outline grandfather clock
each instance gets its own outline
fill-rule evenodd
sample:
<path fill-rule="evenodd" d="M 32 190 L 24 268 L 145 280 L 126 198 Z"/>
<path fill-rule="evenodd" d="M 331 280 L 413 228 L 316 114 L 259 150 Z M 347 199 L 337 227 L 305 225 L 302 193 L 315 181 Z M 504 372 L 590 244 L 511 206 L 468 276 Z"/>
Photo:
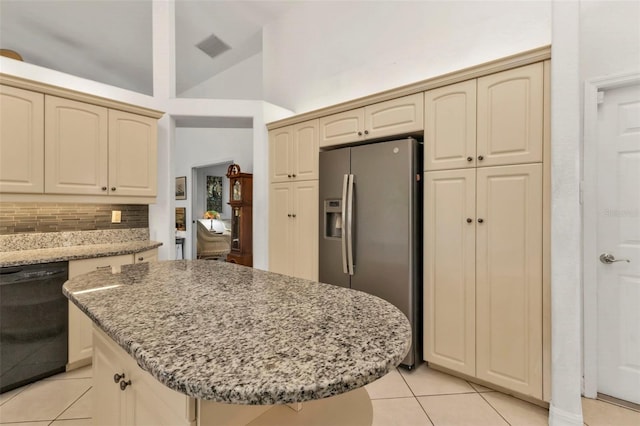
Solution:
<path fill-rule="evenodd" d="M 235 263 L 247 266 L 252 266 L 252 174 L 246 173 L 241 173 L 240 166 L 236 164 L 229 165 L 226 176 L 230 179 L 230 191 L 229 204 L 232 210 L 231 216 L 231 242 L 230 251 L 227 257 L 227 262 Z"/>

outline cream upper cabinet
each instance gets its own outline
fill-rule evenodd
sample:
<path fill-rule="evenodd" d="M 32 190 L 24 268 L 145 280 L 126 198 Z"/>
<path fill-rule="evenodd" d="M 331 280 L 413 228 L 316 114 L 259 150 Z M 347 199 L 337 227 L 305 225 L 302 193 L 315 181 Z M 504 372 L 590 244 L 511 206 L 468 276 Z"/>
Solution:
<path fill-rule="evenodd" d="M 269 133 L 270 155 L 270 179 L 271 183 L 303 180 L 318 179 L 318 119 L 301 123 L 274 130 Z"/>
<path fill-rule="evenodd" d="M 363 140 L 405 135 L 422 131 L 424 127 L 423 107 L 423 93 L 418 93 L 370 105 L 364 107 L 320 118 L 320 148 L 355 142 Z"/>
<path fill-rule="evenodd" d="M 108 194 L 108 109 L 102 107 L 53 96 L 45 96 L 45 192 L 54 194 Z"/>
<path fill-rule="evenodd" d="M 457 169 L 476 166 L 476 80 L 470 80 L 425 92 L 424 168 L 428 171 L 434 170 Z"/>
<path fill-rule="evenodd" d="M 542 162 L 543 130 L 543 97 L 544 91 L 543 62 L 530 65 L 486 76 L 478 79 L 477 84 L 477 146 L 476 157 L 478 166 L 488 166 Z"/>
<path fill-rule="evenodd" d="M 0 193 L 42 193 L 44 189 L 44 94 L 33 92 L 8 86 L 0 85 Z"/>
<path fill-rule="evenodd" d="M 365 138 L 374 139 L 423 131 L 424 128 L 423 99 L 423 92 L 375 104 L 365 107 L 364 124 Z"/>
<path fill-rule="evenodd" d="M 351 110 L 320 118 L 320 136 L 319 147 L 326 147 L 344 144 L 361 140 L 364 140 L 364 107 L 359 109 Z"/>
<path fill-rule="evenodd" d="M 542 163 L 477 169 L 476 274 L 476 319 L 477 377 L 520 393 L 542 399 L 542 221 Z"/>
<path fill-rule="evenodd" d="M 447 368 L 470 375 L 475 375 L 475 222 L 476 212 L 475 183 L 476 173 L 474 169 L 429 172 L 425 173 L 424 224 L 425 245 L 424 252 L 424 359 Z"/>
<path fill-rule="evenodd" d="M 157 191 L 157 123 L 155 119 L 117 110 L 110 109 L 108 115 L 109 162 L 108 185 L 110 194 L 130 196 L 155 196 Z"/>
<path fill-rule="evenodd" d="M 157 124 L 155 119 L 53 96 L 45 96 L 45 192 L 55 194 L 117 195 L 130 196 L 155 196 L 157 177 Z"/>
<path fill-rule="evenodd" d="M 269 271 L 317 281 L 318 270 L 318 180 L 312 180 L 299 182 L 271 184 L 270 194 L 269 259 Z"/>

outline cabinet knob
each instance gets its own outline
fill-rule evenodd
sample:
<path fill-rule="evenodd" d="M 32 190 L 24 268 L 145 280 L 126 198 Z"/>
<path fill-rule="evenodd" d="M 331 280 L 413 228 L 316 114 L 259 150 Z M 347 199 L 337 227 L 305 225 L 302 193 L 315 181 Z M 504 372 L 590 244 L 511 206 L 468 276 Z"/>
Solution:
<path fill-rule="evenodd" d="M 292 174 L 292 177 L 295 178 L 296 176 L 296 174 Z"/>
<path fill-rule="evenodd" d="M 478 160 L 481 161 L 485 158 L 481 155 L 479 157 L 478 155 Z"/>
<path fill-rule="evenodd" d="M 119 383 L 120 381 L 121 380 L 125 378 L 125 373 L 119 374 L 116 373 L 113 378 L 115 383 Z"/>
<path fill-rule="evenodd" d="M 138 257 L 138 261 L 143 261 L 144 259 L 144 257 Z"/>
<path fill-rule="evenodd" d="M 366 129 L 364 132 L 365 135 L 368 135 L 369 133 L 368 129 L 367 131 Z"/>
<path fill-rule="evenodd" d="M 104 185 L 101 189 L 102 191 L 106 191 L 107 189 L 106 185 L 105 187 Z"/>
<path fill-rule="evenodd" d="M 295 218 L 296 216 L 296 214 L 292 214 L 291 217 Z"/>
<path fill-rule="evenodd" d="M 477 221 L 479 222 L 477 223 L 482 223 L 485 221 L 481 218 L 480 217 Z"/>
<path fill-rule="evenodd" d="M 289 179 L 290 178 L 293 176 L 290 174 L 287 175 Z"/>
<path fill-rule="evenodd" d="M 111 187 L 111 191 L 116 191 L 116 187 Z"/>
<path fill-rule="evenodd" d="M 131 380 L 126 381 L 122 380 L 120 383 L 120 387 L 121 391 L 123 391 L 129 386 L 132 384 Z"/>
<path fill-rule="evenodd" d="M 362 136 L 362 132 L 360 131 L 359 130 L 357 134 L 359 135 L 357 136 Z"/>
<path fill-rule="evenodd" d="M 472 223 L 472 219 L 471 218 L 467 218 L 466 221 L 468 223 Z"/>
<path fill-rule="evenodd" d="M 292 217 L 292 215 L 290 214 L 288 214 L 288 217 Z"/>
<path fill-rule="evenodd" d="M 468 156 L 467 159 L 468 162 L 470 162 L 474 159 L 470 156 Z"/>

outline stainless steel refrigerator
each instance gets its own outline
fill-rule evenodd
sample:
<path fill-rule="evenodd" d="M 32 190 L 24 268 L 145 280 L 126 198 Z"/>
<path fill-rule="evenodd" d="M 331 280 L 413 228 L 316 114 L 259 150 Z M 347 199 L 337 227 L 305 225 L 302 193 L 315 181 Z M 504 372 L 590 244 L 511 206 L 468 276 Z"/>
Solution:
<path fill-rule="evenodd" d="M 320 210 L 319 267 L 319 281 L 363 291 L 380 297 L 392 303 L 404 313 L 411 323 L 413 335 L 412 347 L 402 364 L 410 368 L 419 363 L 421 347 L 421 304 L 422 254 L 421 183 L 422 145 L 413 138 L 381 142 L 320 152 L 319 206 Z"/>

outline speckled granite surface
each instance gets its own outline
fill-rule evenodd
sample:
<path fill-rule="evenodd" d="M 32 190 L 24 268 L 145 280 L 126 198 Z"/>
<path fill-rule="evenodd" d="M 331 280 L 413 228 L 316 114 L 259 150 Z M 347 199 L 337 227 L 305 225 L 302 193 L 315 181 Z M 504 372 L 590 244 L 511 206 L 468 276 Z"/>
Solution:
<path fill-rule="evenodd" d="M 154 248 L 159 247 L 162 243 L 149 240 L 149 233 L 148 228 L 135 228 L 131 229 L 88 231 L 14 234 L 0 236 L 0 267 L 43 263 L 128 254 L 135 253 Z"/>
<path fill-rule="evenodd" d="M 102 329 L 137 361 L 138 365 L 170 388 L 196 398 L 239 404 L 278 404 L 304 401 L 332 396 L 360 387 L 384 375 L 402 361 L 410 346 L 411 332 L 408 320 L 397 308 L 382 299 L 357 291 L 267 272 L 223 262 L 201 260 L 191 261 L 180 260 L 123 266 L 121 274 L 113 274 L 106 268 L 69 280 L 64 286 L 64 293 Z"/>

